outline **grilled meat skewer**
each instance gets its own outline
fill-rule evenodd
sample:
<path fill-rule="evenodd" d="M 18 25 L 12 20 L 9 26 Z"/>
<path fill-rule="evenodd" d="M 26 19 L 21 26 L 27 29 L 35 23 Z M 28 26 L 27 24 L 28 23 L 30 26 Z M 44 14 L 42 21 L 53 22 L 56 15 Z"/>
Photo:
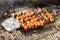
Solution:
<path fill-rule="evenodd" d="M 54 20 L 54 18 L 52 14 L 48 12 L 49 11 L 45 8 L 41 8 L 43 9 L 38 8 L 37 11 L 38 9 L 37 13 L 33 12 L 35 11 L 27 12 L 29 11 L 23 12 L 22 11 L 23 14 L 19 16 L 16 17 L 16 19 L 20 20 L 22 23 L 22 28 L 25 30 L 35 29 L 36 28 L 44 25 L 48 23 L 49 22 L 53 22 Z M 40 14 L 37 16 L 36 15 L 36 14 Z M 44 10 L 45 10 L 45 11 L 44 12 Z M 25 14 L 24 15 L 24 13 L 25 13 Z"/>

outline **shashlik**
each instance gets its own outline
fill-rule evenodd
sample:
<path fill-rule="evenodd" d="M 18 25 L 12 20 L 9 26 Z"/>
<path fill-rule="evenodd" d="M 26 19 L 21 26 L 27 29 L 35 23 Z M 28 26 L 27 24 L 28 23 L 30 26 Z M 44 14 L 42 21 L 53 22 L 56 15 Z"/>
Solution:
<path fill-rule="evenodd" d="M 22 11 L 22 15 L 18 16 L 16 16 L 16 19 L 21 21 L 22 23 L 22 28 L 25 30 L 33 29 L 44 25 L 48 23 L 49 21 L 52 22 L 54 21 L 54 17 L 53 16 L 47 9 L 48 8 L 44 8 L 40 9 L 42 8 L 37 8 L 37 12 L 38 12 L 40 16 L 36 16 L 34 12 L 35 11 L 27 12 L 29 11 L 23 12 Z M 25 14 L 24 15 L 24 13 L 25 13 Z"/>

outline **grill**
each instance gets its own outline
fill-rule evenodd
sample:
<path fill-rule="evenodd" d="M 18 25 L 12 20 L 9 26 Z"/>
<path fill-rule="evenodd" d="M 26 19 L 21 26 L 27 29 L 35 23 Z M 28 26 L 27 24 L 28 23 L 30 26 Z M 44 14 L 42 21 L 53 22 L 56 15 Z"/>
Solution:
<path fill-rule="evenodd" d="M 5 19 L 9 18 L 10 16 L 8 16 L 9 14 L 13 12 L 13 13 L 20 10 L 21 11 L 21 10 L 26 10 L 27 9 L 27 10 L 32 10 L 38 7 L 42 8 L 42 7 L 46 7 L 50 12 L 52 12 L 52 15 L 54 16 L 55 21 L 57 21 L 57 19 L 60 17 L 60 5 L 59 5 L 59 2 L 57 2 L 55 3 L 55 6 L 53 2 L 55 2 L 54 0 L 53 2 L 51 1 L 51 2 L 49 2 L 49 4 L 47 4 L 48 2 L 44 2 L 42 1 L 41 3 L 38 1 L 38 2 L 36 2 L 35 1 L 34 2 L 32 1 L 32 2 L 28 2 L 28 0 L 24 2 L 21 1 L 20 3 L 19 1 L 13 1 L 13 3 L 8 3 L 8 5 L 6 5 L 6 4 L 3 6 L 3 8 L 1 8 L 2 10 L 1 10 L 1 13 L 2 13 L 3 17 L 1 18 L 1 20 L 0 20 L 0 25 Z M 20 29 L 14 30 L 13 32 L 9 32 L 9 33 L 7 31 L 2 28 L 0 30 L 1 33 L 6 33 L 6 34 L 2 35 L 3 36 L 3 40 L 5 38 L 4 35 L 8 36 L 8 35 L 6 35 L 6 34 L 12 34 L 14 38 L 14 40 L 23 40 L 26 39 L 26 40 L 37 40 L 45 37 L 55 33 L 59 31 L 59 30 L 56 29 L 54 25 L 54 22 L 53 23 L 49 23 L 41 27 L 39 27 L 33 30 L 24 31 L 22 28 L 19 28 Z M 7 17 L 6 15 L 3 14 L 8 13 Z M 6 7 L 6 9 L 4 7 Z M 8 40 L 10 39 L 8 38 Z M 46 3 L 44 4 L 44 3 Z M 14 34 L 14 33 L 16 33 Z M 10 35 L 10 36 L 12 36 Z M 18 3 L 17 2 L 18 2 Z M 50 4 L 51 3 L 51 4 Z M 29 5 L 28 4 L 29 4 Z M 58 4 L 58 5 L 57 4 Z M 4 17 L 5 17 L 5 18 Z M 1 31 L 2 31 L 2 32 Z M 7 32 L 7 33 L 6 33 Z"/>

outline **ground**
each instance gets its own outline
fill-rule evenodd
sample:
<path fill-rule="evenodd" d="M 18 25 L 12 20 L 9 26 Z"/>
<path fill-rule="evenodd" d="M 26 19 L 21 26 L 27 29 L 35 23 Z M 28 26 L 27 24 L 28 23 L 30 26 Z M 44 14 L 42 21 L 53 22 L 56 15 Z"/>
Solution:
<path fill-rule="evenodd" d="M 49 24 L 45 26 L 42 27 L 44 28 L 40 28 L 26 32 L 24 32 L 24 31 L 20 29 L 14 30 L 11 32 L 6 31 L 1 25 L 0 28 L 0 40 L 60 40 L 60 31 L 56 29 L 53 23 Z M 55 16 L 56 17 L 55 20 L 56 18 L 59 19 L 58 17 L 60 17 L 59 15 Z M 59 13 L 60 15 L 60 11 L 59 9 Z M 2 20 L 4 19 L 0 19 Z M 1 21 L 0 22 L 1 24 Z"/>

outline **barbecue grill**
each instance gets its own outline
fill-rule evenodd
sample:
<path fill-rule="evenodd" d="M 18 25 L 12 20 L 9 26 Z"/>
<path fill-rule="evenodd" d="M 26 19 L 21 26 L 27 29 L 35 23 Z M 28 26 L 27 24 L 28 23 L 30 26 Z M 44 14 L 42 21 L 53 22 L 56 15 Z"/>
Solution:
<path fill-rule="evenodd" d="M 19 28 L 19 29 L 15 30 L 13 32 L 8 33 L 9 34 L 11 33 L 14 36 L 15 40 L 25 40 L 26 39 L 26 40 L 37 40 L 41 38 L 43 38 L 51 34 L 57 33 L 56 32 L 59 31 L 55 28 L 54 22 L 57 21 L 57 20 L 60 17 L 60 5 L 59 5 L 60 4 L 60 1 L 59 0 L 2 0 L 0 1 L 0 5 L 2 5 L 0 6 L 0 13 L 2 15 L 2 18 L 0 18 L 1 20 L 0 20 L 0 25 L 5 19 L 9 18 L 10 16 L 9 16 L 13 12 L 13 13 L 17 11 L 19 11 L 19 10 L 22 11 L 22 10 L 29 10 L 29 11 L 35 9 L 35 8 L 40 7 L 41 9 L 42 7 L 46 7 L 49 11 L 52 12 L 52 14 L 54 16 L 54 19 L 56 20 L 53 22 L 53 23 L 49 23 L 43 26 L 43 27 L 39 27 L 33 30 L 24 31 L 22 28 Z M 8 31 L 5 31 L 5 29 L 2 28 L 1 31 L 4 31 L 0 33 L 3 33 Z M 5 15 L 6 12 L 6 15 Z M 3 39 L 4 39 L 4 36 Z M 16 35 L 14 36 L 14 35 Z M 17 36 L 15 37 L 15 36 Z M 14 33 L 15 33 L 15 34 Z M 9 39 L 8 40 L 9 40 Z"/>

